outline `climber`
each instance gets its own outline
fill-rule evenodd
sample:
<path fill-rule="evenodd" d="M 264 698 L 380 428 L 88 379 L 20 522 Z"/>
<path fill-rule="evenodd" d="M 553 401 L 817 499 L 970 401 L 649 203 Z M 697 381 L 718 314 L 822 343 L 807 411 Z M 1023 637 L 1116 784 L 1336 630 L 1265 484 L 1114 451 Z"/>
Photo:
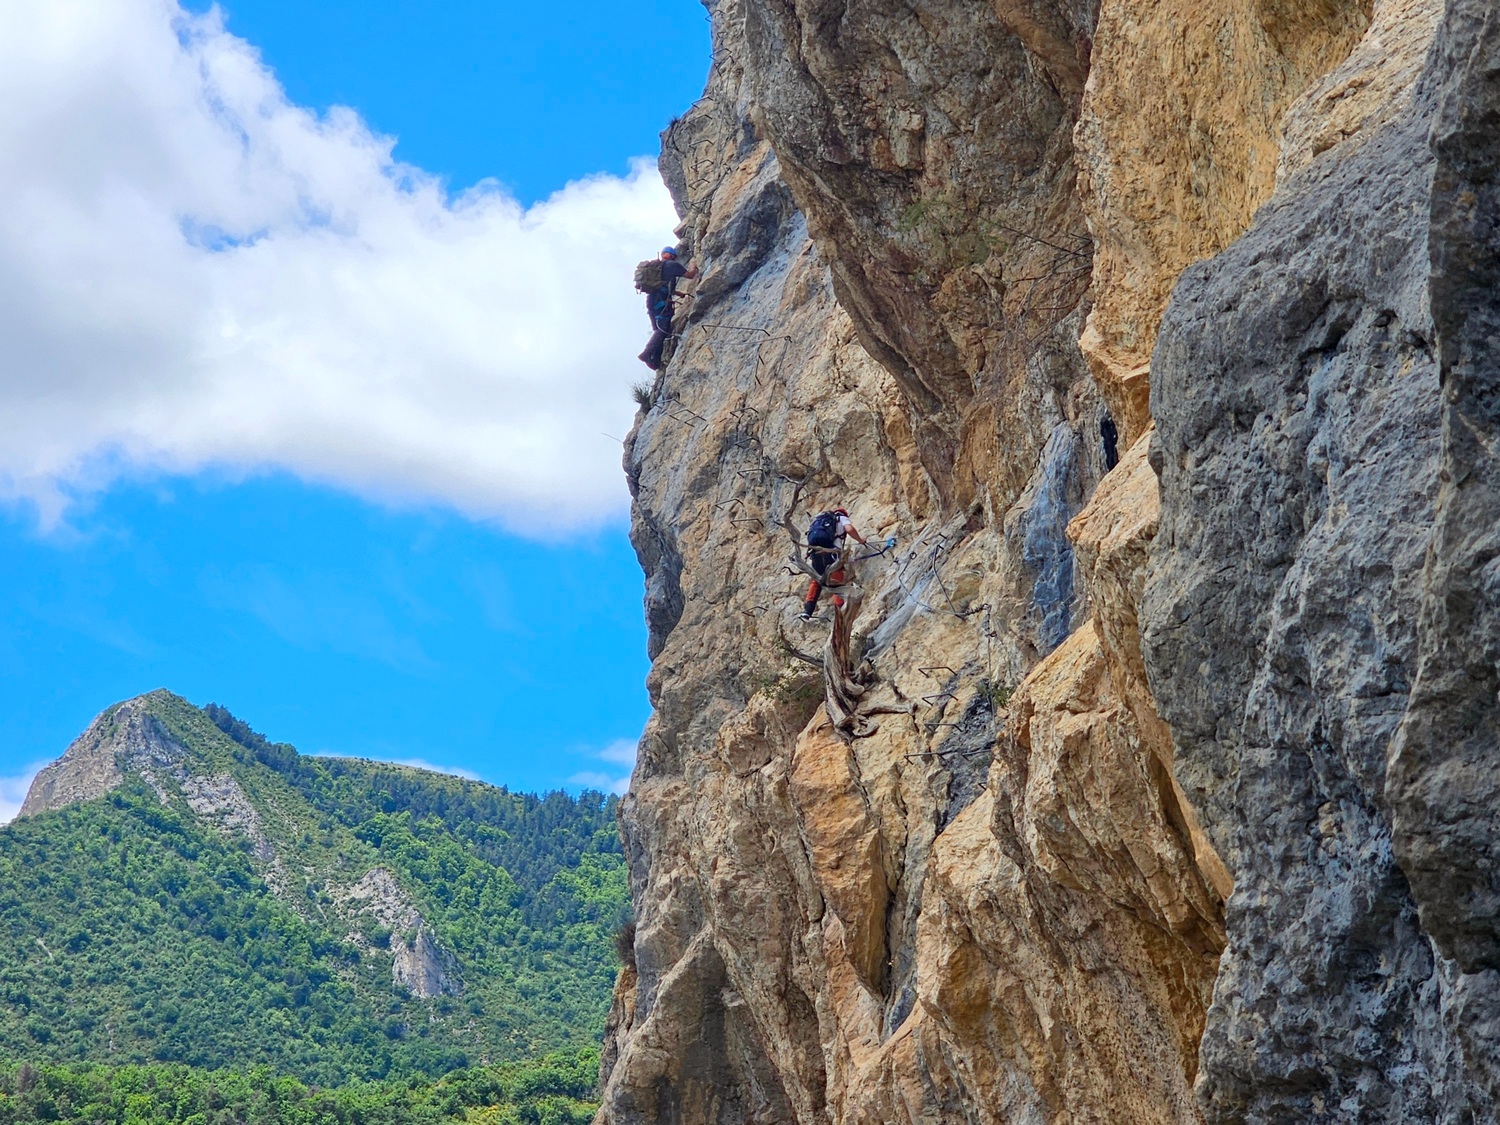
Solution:
<path fill-rule="evenodd" d="M 841 560 L 846 536 L 851 536 L 862 545 L 869 545 L 852 524 L 846 509 L 839 507 L 822 513 L 813 520 L 807 532 L 808 560 L 812 568 L 824 580 L 838 585 L 846 579 Z M 810 582 L 806 595 L 804 611 L 799 618 L 804 621 L 812 620 L 823 585 L 817 578 Z M 832 598 L 836 608 L 841 608 L 845 601 L 836 593 Z M 829 568 L 837 562 L 840 566 L 829 575 Z"/>
<path fill-rule="evenodd" d="M 1110 415 L 1107 411 L 1103 416 L 1100 425 L 1101 438 L 1106 472 L 1113 469 L 1119 460 L 1118 449 L 1118 428 Z"/>
<path fill-rule="evenodd" d="M 673 306 L 677 281 L 682 278 L 693 279 L 698 276 L 698 266 L 685 267 L 679 262 L 676 247 L 664 247 L 658 259 L 649 259 L 637 265 L 635 273 L 635 288 L 646 295 L 646 308 L 654 332 L 646 347 L 638 358 L 654 371 L 660 368 L 665 343 L 672 330 Z"/>

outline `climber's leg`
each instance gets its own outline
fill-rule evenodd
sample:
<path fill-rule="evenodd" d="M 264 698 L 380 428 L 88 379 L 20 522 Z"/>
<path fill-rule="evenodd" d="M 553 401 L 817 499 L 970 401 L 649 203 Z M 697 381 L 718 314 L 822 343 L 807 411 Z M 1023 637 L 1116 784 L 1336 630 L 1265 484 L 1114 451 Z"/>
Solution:
<path fill-rule="evenodd" d="M 829 577 L 830 582 L 836 585 L 841 584 L 845 581 L 845 571 L 841 568 L 832 573 Z M 845 603 L 843 598 L 836 593 L 832 596 L 832 600 L 836 608 L 842 608 Z"/>

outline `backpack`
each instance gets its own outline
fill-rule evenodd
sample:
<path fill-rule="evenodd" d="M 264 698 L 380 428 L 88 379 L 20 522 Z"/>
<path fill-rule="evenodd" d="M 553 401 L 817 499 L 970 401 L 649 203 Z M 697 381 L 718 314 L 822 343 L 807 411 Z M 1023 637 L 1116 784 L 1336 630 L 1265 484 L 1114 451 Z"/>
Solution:
<path fill-rule="evenodd" d="M 634 276 L 634 287 L 638 292 L 647 293 L 653 292 L 661 288 L 664 283 L 662 273 L 663 262 L 659 258 L 642 261 L 635 267 Z"/>
<path fill-rule="evenodd" d="M 839 517 L 835 512 L 828 511 L 820 514 L 812 522 L 808 529 L 807 540 L 810 545 L 829 547 L 833 546 L 836 542 L 839 523 Z"/>

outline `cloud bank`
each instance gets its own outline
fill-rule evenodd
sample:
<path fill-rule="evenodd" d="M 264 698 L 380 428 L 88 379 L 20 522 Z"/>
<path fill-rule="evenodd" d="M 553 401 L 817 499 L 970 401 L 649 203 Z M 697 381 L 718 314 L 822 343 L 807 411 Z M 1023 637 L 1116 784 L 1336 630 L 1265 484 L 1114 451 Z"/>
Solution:
<path fill-rule="evenodd" d="M 591 755 L 611 768 L 607 770 L 588 770 L 577 773 L 568 778 L 568 784 L 621 795 L 627 792 L 637 757 L 638 740 L 620 739 Z"/>
<path fill-rule="evenodd" d="M 320 116 L 290 103 L 253 48 L 225 31 L 219 15 L 190 16 L 173 0 L 50 0 L 5 6 L 0 33 L 0 495 L 36 502 L 44 519 L 55 519 L 72 497 L 129 472 L 281 469 L 387 501 L 436 502 L 522 530 L 553 533 L 610 519 L 625 508 L 618 444 L 634 413 L 628 390 L 648 328 L 629 281 L 632 265 L 667 240 L 677 219 L 654 167 L 640 161 L 626 179 L 599 175 L 526 209 L 491 184 L 450 199 L 432 176 L 392 160 L 393 139 L 375 136 L 351 110 Z"/>

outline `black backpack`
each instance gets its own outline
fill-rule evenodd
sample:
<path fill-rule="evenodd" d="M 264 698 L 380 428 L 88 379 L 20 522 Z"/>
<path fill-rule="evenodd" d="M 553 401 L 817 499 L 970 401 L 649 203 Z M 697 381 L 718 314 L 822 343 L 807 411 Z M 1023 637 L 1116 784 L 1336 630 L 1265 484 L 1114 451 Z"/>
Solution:
<path fill-rule="evenodd" d="M 827 511 L 817 516 L 810 525 L 807 534 L 808 543 L 815 546 L 830 547 L 835 546 L 840 518 L 835 512 Z"/>
<path fill-rule="evenodd" d="M 662 272 L 663 263 L 660 258 L 642 261 L 635 267 L 634 278 L 634 285 L 636 290 L 643 293 L 650 293 L 662 288 L 664 283 Z"/>

